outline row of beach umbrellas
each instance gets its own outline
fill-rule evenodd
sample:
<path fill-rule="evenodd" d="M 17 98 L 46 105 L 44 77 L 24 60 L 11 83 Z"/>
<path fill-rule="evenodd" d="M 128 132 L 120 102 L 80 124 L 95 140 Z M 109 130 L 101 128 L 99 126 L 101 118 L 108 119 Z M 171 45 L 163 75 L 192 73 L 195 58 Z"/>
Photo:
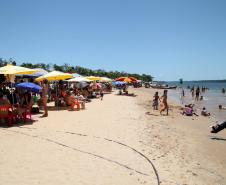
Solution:
<path fill-rule="evenodd" d="M 84 77 L 78 74 L 74 75 L 69 73 L 65 73 L 58 71 L 53 71 L 49 73 L 46 71 L 40 68 L 32 69 L 27 68 L 18 66 L 14 66 L 10 64 L 7 64 L 9 65 L 0 68 L 0 74 L 11 75 L 30 75 L 34 77 L 39 77 L 34 80 L 39 81 L 40 81 L 44 79 L 45 78 L 49 81 L 61 80 L 66 80 L 67 82 L 89 82 L 93 81 L 94 82 L 93 85 L 96 85 L 96 81 L 108 82 L 112 82 L 112 80 L 108 78 L 104 77 L 98 77 L 92 76 L 88 77 Z M 33 89 L 33 92 L 36 92 L 41 90 L 36 87 L 36 88 L 30 83 L 23 83 L 22 85 L 18 84 L 17 87 L 25 88 L 26 89 L 27 87 L 27 90 Z M 126 82 L 136 82 L 137 80 L 136 78 L 130 77 L 122 77 L 115 79 L 115 81 Z M 70 79 L 68 80 L 65 79 Z"/>
<path fill-rule="evenodd" d="M 26 75 L 30 74 L 32 76 L 41 76 L 35 79 L 38 81 L 40 81 L 44 79 L 45 78 L 50 81 L 58 80 L 62 80 L 69 79 L 73 82 L 74 81 L 98 81 L 96 80 L 102 81 L 111 82 L 112 80 L 108 78 L 104 77 L 94 77 L 96 76 L 85 77 L 85 79 L 80 75 L 74 78 L 74 75 L 73 75 L 69 73 L 65 73 L 58 71 L 53 71 L 49 73 L 46 71 L 40 68 L 32 69 L 27 68 L 18 66 L 14 66 L 10 64 L 7 64 L 9 65 L 0 68 L 0 74 L 17 75 Z M 119 77 L 121 78 L 116 78 L 115 81 L 134 82 L 138 81 L 137 80 L 136 78 L 130 77 Z"/>

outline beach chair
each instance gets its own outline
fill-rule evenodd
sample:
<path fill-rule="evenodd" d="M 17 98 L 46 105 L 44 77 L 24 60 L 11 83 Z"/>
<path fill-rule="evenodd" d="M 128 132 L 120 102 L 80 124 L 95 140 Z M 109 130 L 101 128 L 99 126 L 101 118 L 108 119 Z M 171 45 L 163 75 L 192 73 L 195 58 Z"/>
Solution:
<path fill-rule="evenodd" d="M 77 105 L 77 110 L 80 110 L 80 106 L 78 100 L 76 99 L 72 99 L 70 96 L 69 99 L 71 103 L 71 110 L 74 110 L 74 106 Z"/>
<path fill-rule="evenodd" d="M 25 108 L 25 112 L 23 113 L 24 123 L 26 123 L 26 118 L 27 120 L 26 115 L 28 115 L 30 116 L 30 120 L 32 120 L 31 117 L 31 113 L 33 104 L 32 106 L 28 107 Z"/>
<path fill-rule="evenodd" d="M 66 94 L 66 92 L 62 92 L 63 98 L 65 98 Z"/>
<path fill-rule="evenodd" d="M 12 126 L 12 123 L 14 123 L 14 114 L 12 106 L 7 104 L 8 105 L 0 105 L 0 118 L 5 118 L 7 117 L 9 121 L 9 126 Z M 10 108 L 12 111 L 9 111 Z"/>

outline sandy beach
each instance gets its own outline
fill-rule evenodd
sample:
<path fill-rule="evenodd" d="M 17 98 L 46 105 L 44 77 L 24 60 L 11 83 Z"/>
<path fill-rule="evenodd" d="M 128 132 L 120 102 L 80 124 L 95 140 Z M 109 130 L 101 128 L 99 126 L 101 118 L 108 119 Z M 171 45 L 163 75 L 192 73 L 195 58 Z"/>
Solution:
<path fill-rule="evenodd" d="M 169 116 L 160 116 L 146 115 L 145 112 L 151 112 L 159 114 L 159 111 L 153 110 L 152 105 L 153 94 L 156 90 L 149 88 L 134 88 L 130 87 L 128 92 L 132 92 L 136 95 L 135 97 L 118 95 L 116 89 L 110 94 L 104 94 L 104 100 L 97 99 L 93 99 L 91 103 L 86 103 L 86 110 L 79 111 L 57 110 L 49 111 L 49 117 L 45 118 L 34 117 L 32 122 L 29 121 L 25 124 L 14 125 L 13 127 L 7 127 L 3 124 L 0 128 L 1 141 L 0 144 L 0 184 L 70 184 L 93 185 L 113 185 L 158 184 L 158 177 L 161 185 L 174 185 L 178 184 L 189 185 L 222 185 L 226 184 L 226 131 L 224 130 L 216 134 L 210 134 L 210 126 L 214 124 L 209 117 L 195 116 L 191 117 L 180 115 L 183 106 L 172 100 L 168 100 L 170 109 Z M 53 106 L 53 103 L 49 103 L 48 106 Z"/>

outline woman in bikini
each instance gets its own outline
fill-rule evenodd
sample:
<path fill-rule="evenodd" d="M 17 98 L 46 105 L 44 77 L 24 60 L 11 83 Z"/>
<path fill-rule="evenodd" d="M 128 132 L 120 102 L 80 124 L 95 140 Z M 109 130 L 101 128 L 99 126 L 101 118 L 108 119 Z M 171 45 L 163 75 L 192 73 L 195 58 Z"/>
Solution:
<path fill-rule="evenodd" d="M 161 112 L 167 110 L 167 116 L 168 114 L 168 110 L 167 97 L 167 92 L 169 91 L 165 90 L 164 89 L 164 93 L 162 97 L 161 98 L 163 99 L 164 109 L 161 109 L 160 114 L 163 113 Z"/>
<path fill-rule="evenodd" d="M 42 102 L 44 109 L 45 112 L 44 113 L 41 117 L 48 117 L 47 102 L 48 98 L 47 89 L 47 85 L 48 81 L 45 77 L 42 82 L 41 80 L 42 90 Z"/>

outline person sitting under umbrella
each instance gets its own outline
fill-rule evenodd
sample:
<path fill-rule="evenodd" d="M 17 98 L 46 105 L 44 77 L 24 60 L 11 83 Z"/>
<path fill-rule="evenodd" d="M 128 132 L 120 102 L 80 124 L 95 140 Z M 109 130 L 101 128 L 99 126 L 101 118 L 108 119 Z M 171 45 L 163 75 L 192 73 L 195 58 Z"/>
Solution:
<path fill-rule="evenodd" d="M 26 107 L 31 107 L 33 104 L 33 100 L 31 96 L 31 93 L 27 92 L 25 93 L 24 94 L 24 98 L 23 96 L 20 102 L 20 104 L 18 108 L 14 110 L 14 115 L 17 122 L 20 120 L 21 122 L 22 118 L 22 115 L 25 111 Z"/>
<path fill-rule="evenodd" d="M 1 91 L 0 93 L 0 105 L 4 105 L 9 104 L 11 103 L 6 99 L 2 98 L 4 97 L 4 95 Z"/>

